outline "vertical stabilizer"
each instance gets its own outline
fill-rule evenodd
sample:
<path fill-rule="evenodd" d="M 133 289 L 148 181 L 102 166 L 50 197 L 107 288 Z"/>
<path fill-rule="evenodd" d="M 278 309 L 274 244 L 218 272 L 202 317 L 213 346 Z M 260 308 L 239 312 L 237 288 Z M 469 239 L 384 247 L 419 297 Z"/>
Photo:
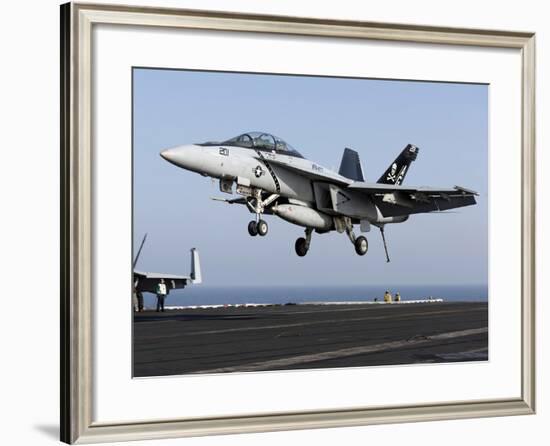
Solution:
<path fill-rule="evenodd" d="M 191 280 L 193 284 L 198 284 L 202 283 L 202 275 L 201 270 L 199 253 L 196 248 L 191 248 Z"/>
<path fill-rule="evenodd" d="M 416 159 L 419 151 L 418 147 L 411 144 L 408 144 L 399 155 L 387 169 L 377 182 L 383 184 L 401 185 L 403 181 L 411 163 Z"/>
<path fill-rule="evenodd" d="M 140 255 L 145 242 L 147 237 L 147 233 L 146 233 L 141 243 L 140 247 L 136 256 L 133 263 L 133 267 L 134 269 L 136 265 Z"/>
<path fill-rule="evenodd" d="M 339 170 L 339 174 L 347 178 L 351 179 L 355 181 L 364 182 L 364 177 L 362 167 L 360 161 L 359 154 L 354 150 L 347 148 L 345 148 L 342 158 Z"/>

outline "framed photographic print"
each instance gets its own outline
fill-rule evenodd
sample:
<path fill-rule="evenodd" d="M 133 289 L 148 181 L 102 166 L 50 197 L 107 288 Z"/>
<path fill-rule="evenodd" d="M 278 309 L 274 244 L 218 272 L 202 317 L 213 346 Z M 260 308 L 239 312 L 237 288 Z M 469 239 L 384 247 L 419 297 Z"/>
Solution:
<path fill-rule="evenodd" d="M 156 8 L 71 3 L 61 6 L 62 326 L 61 440 L 68 443 L 113 441 L 535 413 L 534 313 L 534 34 L 521 32 L 461 29 Z"/>

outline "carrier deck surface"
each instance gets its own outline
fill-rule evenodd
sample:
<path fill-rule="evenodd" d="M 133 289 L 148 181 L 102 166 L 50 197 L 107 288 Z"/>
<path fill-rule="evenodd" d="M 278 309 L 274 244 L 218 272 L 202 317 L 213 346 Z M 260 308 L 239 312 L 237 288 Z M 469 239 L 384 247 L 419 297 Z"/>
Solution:
<path fill-rule="evenodd" d="M 414 304 L 390 304 L 316 305 L 312 304 L 215 308 L 196 308 L 169 310 L 165 312 L 146 311 L 134 314 L 133 353 L 134 377 L 206 373 L 215 373 L 367 366 L 462 361 L 482 361 L 488 359 L 488 306 L 486 302 L 465 303 L 455 302 L 433 302 Z"/>

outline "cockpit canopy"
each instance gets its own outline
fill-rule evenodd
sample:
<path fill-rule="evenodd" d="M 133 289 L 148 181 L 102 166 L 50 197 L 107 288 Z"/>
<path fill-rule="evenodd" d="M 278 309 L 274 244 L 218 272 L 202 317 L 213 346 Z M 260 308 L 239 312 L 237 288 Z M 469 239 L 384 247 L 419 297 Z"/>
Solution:
<path fill-rule="evenodd" d="M 260 150 L 271 151 L 295 157 L 304 158 L 301 154 L 289 144 L 277 136 L 262 132 L 246 132 L 221 143 L 220 145 L 235 146 Z"/>

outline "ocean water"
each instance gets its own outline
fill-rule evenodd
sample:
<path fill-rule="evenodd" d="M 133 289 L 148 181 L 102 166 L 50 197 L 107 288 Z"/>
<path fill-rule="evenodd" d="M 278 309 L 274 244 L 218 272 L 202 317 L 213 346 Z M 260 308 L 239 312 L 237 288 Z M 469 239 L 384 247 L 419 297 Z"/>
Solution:
<path fill-rule="evenodd" d="M 166 306 L 213 305 L 256 303 L 267 303 L 278 304 L 312 302 L 364 301 L 383 300 L 383 296 L 386 289 L 392 293 L 400 292 L 402 300 L 440 298 L 446 301 L 488 301 L 488 285 L 403 285 L 392 288 L 386 288 L 382 285 L 352 286 L 271 286 L 267 287 L 255 286 L 239 286 L 219 287 L 207 286 L 202 285 L 191 285 L 183 290 L 172 290 L 166 300 Z M 146 308 L 154 305 L 156 301 L 155 296 L 145 292 L 144 297 Z"/>

